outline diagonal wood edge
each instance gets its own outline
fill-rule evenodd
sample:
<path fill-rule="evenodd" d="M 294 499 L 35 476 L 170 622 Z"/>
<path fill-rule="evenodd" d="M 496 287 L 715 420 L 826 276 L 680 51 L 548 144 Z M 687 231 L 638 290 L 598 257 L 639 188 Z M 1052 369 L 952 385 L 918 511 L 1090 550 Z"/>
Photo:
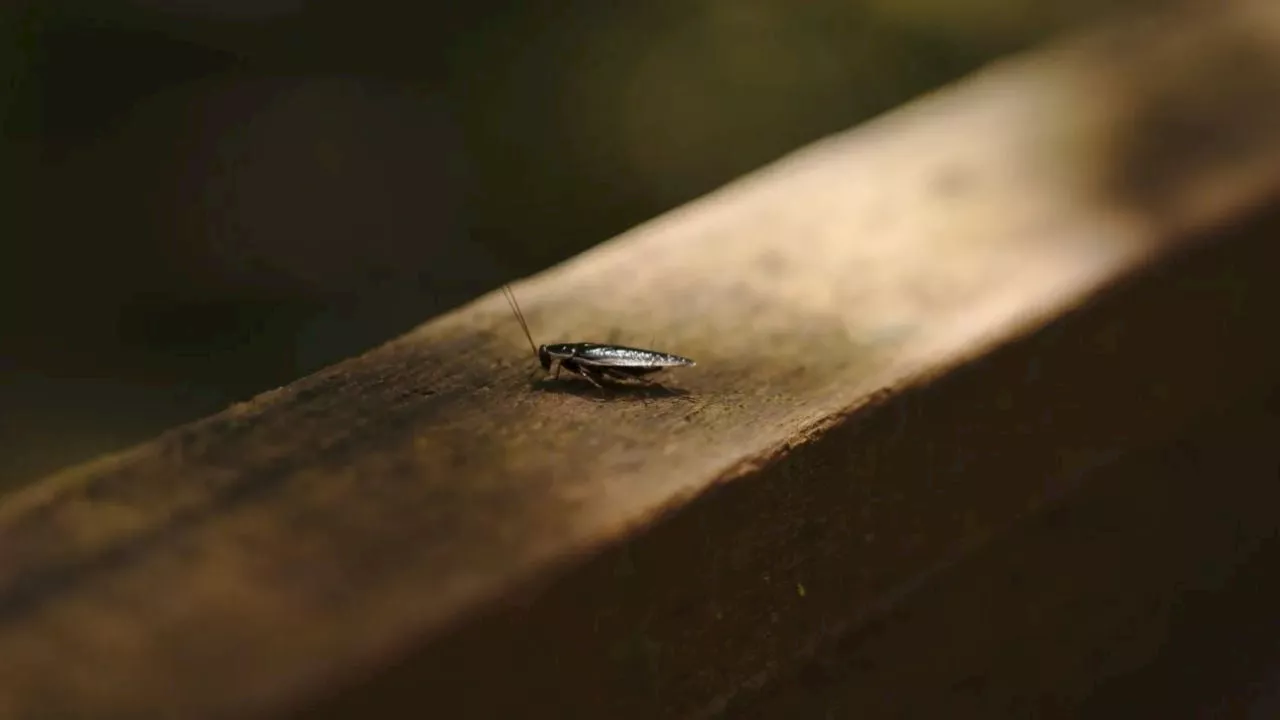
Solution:
<path fill-rule="evenodd" d="M 0 713 L 25 717 L 36 709 L 73 717 L 172 715 L 194 718 L 283 707 L 454 630 L 506 593 L 564 577 L 557 572 L 718 487 L 753 487 L 753 475 L 808 437 L 823 438 L 863 417 L 868 398 L 922 388 L 1093 296 L 1097 291 L 1271 198 L 1277 185 L 1280 115 L 1280 24 L 1267 3 L 1241 1 L 1202 15 L 1172 15 L 1152 24 L 1124 25 L 995 68 L 850 133 L 828 140 L 515 287 L 538 341 L 592 340 L 617 332 L 699 360 L 698 369 L 671 376 L 688 398 L 636 395 L 598 403 L 590 393 L 529 388 L 532 359 L 501 298 L 495 293 L 364 355 L 111 458 L 68 470 L 0 503 Z M 886 510 L 867 497 L 842 498 L 848 512 L 917 517 L 928 493 L 908 483 Z M 939 533 L 925 555 L 902 557 L 897 578 L 919 572 L 964 535 Z M 1030 501 L 1015 492 L 995 499 L 984 525 L 996 529 Z M 746 654 L 714 680 L 732 683 L 761 672 L 765 657 Z M 875 550 L 883 564 L 915 540 L 907 527 Z M 857 598 L 888 592 L 884 577 L 859 579 Z"/>

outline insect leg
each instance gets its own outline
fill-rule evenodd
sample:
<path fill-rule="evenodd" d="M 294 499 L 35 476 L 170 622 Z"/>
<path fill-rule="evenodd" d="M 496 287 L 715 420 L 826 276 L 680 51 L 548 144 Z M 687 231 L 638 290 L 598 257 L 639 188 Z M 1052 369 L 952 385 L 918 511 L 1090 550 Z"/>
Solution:
<path fill-rule="evenodd" d="M 577 364 L 570 369 L 589 381 L 598 388 L 603 389 L 603 386 L 599 381 L 600 374 L 598 370 L 579 364 Z"/>

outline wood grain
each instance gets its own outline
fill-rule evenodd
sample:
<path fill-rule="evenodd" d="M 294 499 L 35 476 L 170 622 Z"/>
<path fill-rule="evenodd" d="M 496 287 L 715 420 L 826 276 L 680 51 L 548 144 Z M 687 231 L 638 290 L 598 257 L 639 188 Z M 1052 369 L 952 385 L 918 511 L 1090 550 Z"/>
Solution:
<path fill-rule="evenodd" d="M 1109 28 L 995 67 L 869 124 L 818 144 L 514 287 L 538 342 L 612 340 L 693 356 L 699 366 L 669 375 L 672 394 L 644 391 L 600 397 L 588 386 L 534 383 L 535 361 L 497 291 L 373 351 L 135 448 L 49 477 L 0 504 L 0 717 L 225 717 L 297 710 L 396 661 L 408 662 L 372 695 L 429 702 L 444 714 L 482 716 L 536 707 L 554 717 L 650 717 L 718 708 L 729 694 L 757 685 L 831 628 L 847 626 L 932 567 L 993 533 L 1071 484 L 1042 474 L 1064 427 L 1087 436 L 1064 466 L 1092 463 L 1114 451 L 1096 433 L 1146 418 L 1155 433 L 1267 373 L 1270 356 L 1224 360 L 1225 348 L 1257 335 L 1244 315 L 1211 345 L 1150 375 L 1167 383 L 1226 369 L 1228 376 L 1115 412 L 1106 397 L 1180 340 L 1177 325 L 1138 326 L 1148 350 L 1111 328 L 1112 350 L 1083 349 L 1062 338 L 998 363 L 1044 363 L 1025 386 L 1073 406 L 1021 436 L 1028 463 L 1006 475 L 992 453 L 1024 421 L 1000 405 L 1032 411 L 1027 399 L 992 398 L 994 376 L 962 369 L 1044 326 L 1143 268 L 1214 238 L 1258 236 L 1250 219 L 1280 188 L 1280 19 L 1268 2 L 1241 2 Z M 1105 317 L 1158 318 L 1161 280 L 1149 278 Z M 1182 322 L 1211 334 L 1232 291 L 1189 283 L 1205 314 Z M 945 482 L 942 462 L 958 462 L 935 446 L 939 432 L 986 459 Z M 793 576 L 804 546 L 830 582 Z M 825 593 L 827 603 L 787 624 L 786 609 Z M 935 409 L 929 421 L 901 420 L 906 398 Z M 986 406 L 941 410 L 938 403 L 964 397 Z M 973 423 L 972 449 L 954 433 Z M 1079 374 L 1088 365 L 1105 376 L 1096 384 Z"/>

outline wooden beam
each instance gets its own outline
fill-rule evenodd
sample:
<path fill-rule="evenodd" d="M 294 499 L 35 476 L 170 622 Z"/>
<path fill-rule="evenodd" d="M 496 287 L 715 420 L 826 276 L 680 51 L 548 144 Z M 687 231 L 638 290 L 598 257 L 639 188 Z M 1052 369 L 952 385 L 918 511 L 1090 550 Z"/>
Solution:
<path fill-rule="evenodd" d="M 647 344 L 696 358 L 698 367 L 670 375 L 679 393 L 633 392 L 600 397 L 589 385 L 530 383 L 536 365 L 502 298 L 495 292 L 371 352 L 132 449 L 49 477 L 0 505 L 0 717 L 215 717 L 276 714 L 322 702 L 335 714 L 377 701 L 422 701 L 443 716 L 652 717 L 714 711 L 910 589 L 926 573 L 1000 533 L 1023 514 L 1072 489 L 1080 470 L 1163 435 L 1208 408 L 1268 380 L 1279 357 L 1258 342 L 1278 291 L 1264 278 L 1275 224 L 1266 213 L 1280 182 L 1280 18 L 1268 1 L 1243 1 L 1123 23 L 995 67 L 858 129 L 827 140 L 514 287 L 539 342 L 593 340 Z"/>

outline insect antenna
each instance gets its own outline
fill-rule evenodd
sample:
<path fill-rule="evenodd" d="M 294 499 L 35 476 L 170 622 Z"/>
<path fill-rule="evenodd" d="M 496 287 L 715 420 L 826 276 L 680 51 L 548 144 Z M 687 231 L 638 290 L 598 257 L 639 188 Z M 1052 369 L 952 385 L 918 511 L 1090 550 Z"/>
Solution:
<path fill-rule="evenodd" d="M 538 353 L 537 349 L 530 332 L 525 318 L 519 306 L 509 285 L 503 284 L 502 289 L 506 298 L 516 317 L 536 357 Z"/>

